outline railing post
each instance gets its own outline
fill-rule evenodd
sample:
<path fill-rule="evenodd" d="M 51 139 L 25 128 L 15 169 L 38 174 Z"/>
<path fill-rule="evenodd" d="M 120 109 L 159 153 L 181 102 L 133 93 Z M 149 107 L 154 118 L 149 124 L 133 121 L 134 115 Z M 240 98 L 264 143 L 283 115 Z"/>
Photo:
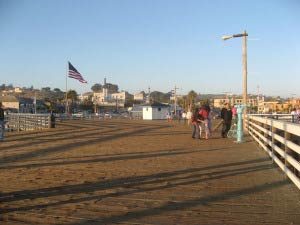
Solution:
<path fill-rule="evenodd" d="M 292 115 L 292 123 L 295 123 L 295 115 Z"/>
<path fill-rule="evenodd" d="M 265 122 L 263 125 L 263 126 L 264 129 L 268 130 L 268 126 Z M 269 139 L 269 136 L 265 131 L 264 134 L 263 134 L 266 139 Z M 266 145 L 264 146 L 268 146 L 268 142 L 263 143 Z"/>
<path fill-rule="evenodd" d="M 287 167 L 289 166 L 287 161 L 286 159 L 287 155 L 289 155 L 290 150 L 287 146 L 287 141 L 291 138 L 291 134 L 289 133 L 285 130 L 284 131 L 285 144 L 284 142 L 285 146 L 285 160 L 284 158 L 285 162 L 285 166 Z"/>
<path fill-rule="evenodd" d="M 51 126 L 51 115 L 49 115 L 48 118 L 48 127 L 50 130 Z"/>
<path fill-rule="evenodd" d="M 272 144 L 275 145 L 275 135 L 277 131 L 277 130 L 273 125 L 272 128 Z M 272 154 L 274 157 L 274 150 L 273 145 L 271 149 L 272 149 Z M 274 163 L 274 159 L 272 156 L 272 163 Z"/>
<path fill-rule="evenodd" d="M 20 114 L 18 114 L 17 117 L 17 129 L 19 133 L 20 131 Z"/>

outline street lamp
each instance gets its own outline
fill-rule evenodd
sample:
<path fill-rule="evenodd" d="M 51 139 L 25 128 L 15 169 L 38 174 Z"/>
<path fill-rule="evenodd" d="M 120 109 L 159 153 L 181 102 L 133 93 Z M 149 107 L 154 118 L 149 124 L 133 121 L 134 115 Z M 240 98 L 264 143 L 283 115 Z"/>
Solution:
<path fill-rule="evenodd" d="M 247 106 L 246 108 L 247 102 L 247 37 L 248 35 L 245 30 L 244 32 L 240 34 L 236 34 L 228 36 L 223 36 L 222 38 L 224 41 L 233 38 L 239 37 L 243 37 L 243 74 L 243 103 L 245 106 L 243 112 L 243 114 L 244 120 L 247 112 Z M 245 127 L 245 121 L 244 123 L 244 129 Z"/>

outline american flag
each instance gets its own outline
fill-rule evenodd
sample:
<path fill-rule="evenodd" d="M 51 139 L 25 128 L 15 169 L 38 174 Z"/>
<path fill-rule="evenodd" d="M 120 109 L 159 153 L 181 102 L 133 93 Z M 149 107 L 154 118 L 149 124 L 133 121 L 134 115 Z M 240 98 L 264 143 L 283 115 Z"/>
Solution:
<path fill-rule="evenodd" d="M 75 79 L 76 79 L 82 83 L 87 83 L 86 79 L 85 81 L 84 78 L 82 76 L 70 62 L 68 62 L 69 66 L 68 77 Z"/>

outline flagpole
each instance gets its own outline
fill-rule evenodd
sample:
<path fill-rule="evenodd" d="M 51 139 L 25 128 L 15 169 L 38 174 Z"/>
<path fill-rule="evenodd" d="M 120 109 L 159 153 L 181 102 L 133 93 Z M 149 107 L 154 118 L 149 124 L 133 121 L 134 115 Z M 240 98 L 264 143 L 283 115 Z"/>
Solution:
<path fill-rule="evenodd" d="M 66 102 L 65 105 L 66 103 L 65 108 L 65 113 L 67 114 L 68 113 L 68 109 L 67 94 L 67 84 L 68 70 L 68 64 L 67 62 L 66 73 L 66 87 L 65 102 Z"/>

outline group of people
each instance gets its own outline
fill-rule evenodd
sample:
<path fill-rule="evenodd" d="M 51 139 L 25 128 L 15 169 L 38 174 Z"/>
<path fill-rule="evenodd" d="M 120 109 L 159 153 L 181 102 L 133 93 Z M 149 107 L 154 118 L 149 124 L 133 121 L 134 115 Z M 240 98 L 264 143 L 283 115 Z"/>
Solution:
<path fill-rule="evenodd" d="M 193 129 L 192 138 L 202 139 L 209 139 L 210 135 L 211 137 L 212 129 L 212 117 L 213 119 L 212 111 L 209 106 L 208 104 L 203 104 L 200 109 L 198 108 L 196 108 L 192 116 L 191 120 L 193 125 Z M 202 137 L 202 133 L 205 133 L 205 137 Z"/>
<path fill-rule="evenodd" d="M 213 113 L 208 104 L 203 104 L 200 109 L 196 108 L 192 116 L 191 121 L 193 125 L 193 127 L 192 138 L 203 139 L 208 139 L 211 137 L 212 129 L 212 125 Z M 226 139 L 228 131 L 230 130 L 233 117 L 236 115 L 236 110 L 235 108 L 231 109 L 231 107 L 229 103 L 225 103 L 224 106 L 221 111 L 222 127 L 221 136 Z M 206 134 L 203 137 L 202 133 Z"/>
<path fill-rule="evenodd" d="M 293 122 L 295 123 L 299 123 L 300 121 L 300 108 L 293 108 L 291 112 L 291 115 L 293 115 Z"/>

